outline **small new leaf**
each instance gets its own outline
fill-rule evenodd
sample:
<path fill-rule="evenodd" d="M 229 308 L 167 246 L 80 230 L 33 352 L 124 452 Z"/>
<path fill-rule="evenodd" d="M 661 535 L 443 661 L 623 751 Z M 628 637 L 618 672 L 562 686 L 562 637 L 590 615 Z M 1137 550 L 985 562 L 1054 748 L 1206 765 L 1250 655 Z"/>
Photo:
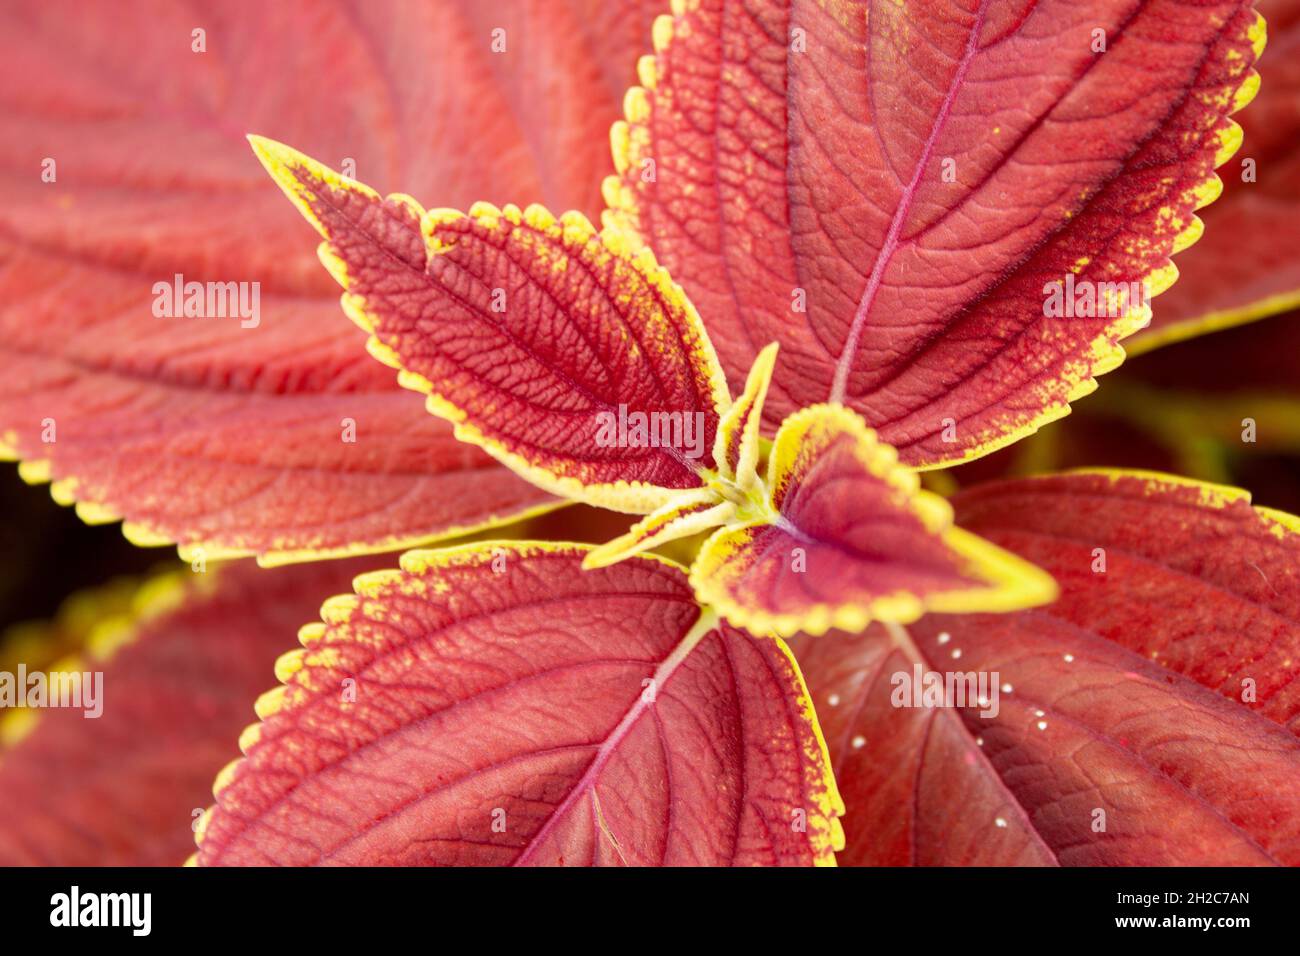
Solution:
<path fill-rule="evenodd" d="M 788 418 L 779 429 L 768 465 L 766 510 L 760 515 L 719 530 L 705 544 L 690 574 L 699 599 L 717 607 L 731 622 L 757 633 L 820 634 L 833 627 L 856 632 L 875 620 L 907 623 L 930 611 L 1005 611 L 1044 603 L 1055 598 L 1055 584 L 1048 575 L 1006 551 L 953 526 L 951 509 L 941 497 L 920 489 L 918 474 L 898 463 L 896 451 L 880 442 L 858 415 L 841 406 L 824 405 L 808 408 Z"/>

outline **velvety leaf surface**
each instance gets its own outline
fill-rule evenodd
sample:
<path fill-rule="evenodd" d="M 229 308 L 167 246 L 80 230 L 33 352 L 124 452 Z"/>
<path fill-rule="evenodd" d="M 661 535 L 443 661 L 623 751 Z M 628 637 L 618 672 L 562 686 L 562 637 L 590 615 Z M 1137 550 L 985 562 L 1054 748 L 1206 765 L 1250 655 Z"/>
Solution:
<path fill-rule="evenodd" d="M 244 563 L 222 566 L 200 575 L 186 569 L 158 578 L 137 591 L 132 608 L 124 607 L 117 588 L 70 607 L 51 636 L 70 630 L 87 635 L 86 651 L 78 657 L 51 662 L 36 645 L 21 653 L 29 671 L 53 667 L 103 671 L 103 710 L 100 718 L 84 719 L 81 710 L 49 709 L 28 712 L 35 720 L 16 745 L 0 754 L 0 865 L 115 866 L 175 866 L 192 853 L 194 813 L 209 804 L 211 779 L 229 757 L 230 741 L 250 719 L 252 702 L 263 689 L 274 660 L 292 641 L 293 630 L 325 597 L 384 559 L 376 557 L 271 570 Z"/>
<path fill-rule="evenodd" d="M 285 685 L 259 699 L 261 721 L 240 738 L 246 757 L 222 772 L 215 787 L 217 803 L 200 834 L 200 864 L 515 864 L 625 865 L 829 863 L 839 840 L 839 804 L 798 672 L 779 640 L 756 640 L 702 616 L 680 568 L 640 556 L 609 568 L 581 572 L 582 549 L 574 546 L 500 543 L 404 555 L 401 569 L 359 578 L 356 594 L 327 601 L 321 622 L 300 631 L 304 649 L 285 655 L 275 668 Z"/>
<path fill-rule="evenodd" d="M 912 465 L 934 466 L 984 454 L 1059 416 L 1123 358 L 1116 343 L 1148 319 L 1146 308 L 1118 307 L 1113 316 L 1045 318 L 1046 291 L 1062 282 L 1147 282 L 1155 295 L 1177 275 L 1168 258 L 1200 235 L 1194 211 L 1219 193 L 1213 169 L 1235 151 L 1242 133 L 1227 115 L 1250 100 L 1259 82 L 1251 67 L 1264 41 L 1263 26 L 1247 0 L 1189 3 L 1182 0 L 1013 3 L 840 3 L 705 0 L 680 4 L 654 27 L 655 56 L 640 63 L 641 85 L 625 99 L 626 122 L 612 134 L 618 176 L 606 181 L 607 223 L 642 235 L 699 307 L 733 383 L 768 341 L 780 341 L 782 357 L 767 405 L 769 425 L 807 404 L 835 400 L 852 406 Z M 1106 52 L 1093 50 L 1102 30 Z"/>
<path fill-rule="evenodd" d="M 1300 4 L 1294 0 L 1259 0 L 1258 9 L 1267 21 L 1269 40 L 1260 68 L 1262 83 L 1260 94 L 1241 116 L 1246 136 L 1237 161 L 1224 167 L 1225 195 L 1204 213 L 1206 236 L 1178 260 L 1181 279 L 1155 306 L 1151 327 L 1135 334 L 1125 347 L 1132 354 L 1211 330 L 1254 320 L 1300 305 L 1300 85 Z M 1249 172 L 1256 178 L 1248 182 L 1242 178 Z"/>
<path fill-rule="evenodd" d="M 324 238 L 320 259 L 344 289 L 344 311 L 371 335 L 368 348 L 377 358 L 399 370 L 398 382 L 427 395 L 429 411 L 456 424 L 456 437 L 480 446 L 537 485 L 566 497 L 629 512 L 648 512 L 667 503 L 676 490 L 704 487 L 719 419 L 731 403 L 724 377 L 695 309 L 647 249 L 631 250 L 620 233 L 598 234 L 582 214 L 570 211 L 557 218 L 544 208 L 476 203 L 467 214 L 445 209 L 426 212 L 410 197 L 398 194 L 386 198 L 282 144 L 254 137 L 253 147 L 272 176 Z M 632 432 L 639 415 L 641 435 Z"/>
<path fill-rule="evenodd" d="M 777 435 L 769 461 L 766 503 L 754 518 L 743 512 L 706 542 L 692 570 L 692 582 L 700 599 L 717 607 L 731 622 L 757 632 L 820 634 L 833 626 L 857 632 L 873 620 L 912 621 L 926 611 L 1005 610 L 1049 601 L 1056 591 L 1050 578 L 1029 564 L 952 525 L 952 510 L 942 498 L 920 489 L 916 473 L 899 465 L 895 450 L 880 443 L 856 414 L 840 406 L 812 406 L 786 420 Z"/>
<path fill-rule="evenodd" d="M 1074 474 L 982 485 L 953 499 L 961 524 L 1047 568 L 1062 586 L 1061 598 L 1047 607 L 1005 615 L 931 615 L 911 627 L 801 640 L 796 647 L 823 722 L 848 810 L 845 862 L 909 864 L 1226 865 L 1300 863 L 1300 697 L 1300 521 L 1253 507 L 1243 492 L 1161 476 L 1116 472 Z M 985 689 L 947 707 L 893 706 L 916 665 L 940 673 L 985 675 Z"/>
<path fill-rule="evenodd" d="M 160 2 L 39 2 L 6 4 L 0 15 L 0 158 L 0 444 L 8 456 L 33 460 L 29 478 L 55 478 L 58 497 L 89 502 L 87 518 L 125 518 L 136 541 L 175 540 L 207 550 L 291 557 L 304 549 L 332 553 L 397 544 L 517 514 L 547 499 L 481 454 L 463 447 L 361 352 L 365 338 L 337 315 L 336 290 L 314 260 L 310 233 L 269 185 L 243 140 L 250 129 L 286 138 L 338 163 L 353 160 L 358 176 L 446 203 L 513 199 L 597 211 L 596 186 L 608 166 L 605 136 L 637 55 L 647 47 L 650 3 L 627 0 L 376 2 L 225 2 L 197 8 Z M 153 285 L 178 275 L 195 282 L 260 282 L 259 324 L 244 329 L 240 318 L 156 318 Z M 492 30 L 505 29 L 506 53 L 493 53 Z M 43 441 L 46 418 L 56 423 L 57 442 Z M 342 441 L 345 419 L 355 423 L 356 443 Z M 46 159 L 54 161 L 55 182 L 42 181 Z M 204 53 L 191 49 L 203 29 Z"/>

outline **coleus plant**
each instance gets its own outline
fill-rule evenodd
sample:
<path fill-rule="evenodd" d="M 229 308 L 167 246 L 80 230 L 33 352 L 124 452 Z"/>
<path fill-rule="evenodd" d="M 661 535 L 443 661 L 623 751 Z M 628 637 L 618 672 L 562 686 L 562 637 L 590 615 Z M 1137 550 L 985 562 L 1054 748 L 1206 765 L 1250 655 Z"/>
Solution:
<path fill-rule="evenodd" d="M 1067 273 L 1081 282 L 1172 282 L 1169 255 L 1190 243 L 1240 130 L 1226 117 L 1253 96 L 1263 26 L 1248 4 L 1060 7 L 893 10 L 756 5 L 742 12 L 699 2 L 654 22 L 654 49 L 612 135 L 618 175 L 607 181 L 605 228 L 537 206 L 424 211 L 411 197 L 380 195 L 277 142 L 253 140 L 262 162 L 325 240 L 320 255 L 375 354 L 467 440 L 546 493 L 645 516 L 625 536 L 595 549 L 547 542 L 492 542 L 406 554 L 399 570 L 363 575 L 275 666 L 283 686 L 264 696 L 200 828 L 199 862 L 776 863 L 858 862 L 1295 862 L 1299 749 L 1291 730 L 1297 606 L 1295 519 L 1251 508 L 1240 493 L 1144 475 L 1076 475 L 972 490 L 950 505 L 920 488 L 916 471 L 964 460 L 1005 444 L 1058 416 L 1123 356 L 1115 342 L 1148 322 L 1145 303 L 1100 318 L 1045 316 L 1044 288 Z M 1003 710 L 890 707 L 889 674 L 962 658 L 998 675 Z M 341 547 L 349 532 L 251 534 L 237 547 L 269 558 L 323 556 L 427 536 L 405 510 Z M 706 531 L 690 569 L 640 552 Z M 646 441 L 653 421 L 698 426 L 692 448 Z M 1191 742 L 1169 734 L 1173 714 L 1197 727 Z M 794 636 L 813 691 L 778 635 Z M 475 501 L 497 516 L 513 510 L 487 492 Z"/>

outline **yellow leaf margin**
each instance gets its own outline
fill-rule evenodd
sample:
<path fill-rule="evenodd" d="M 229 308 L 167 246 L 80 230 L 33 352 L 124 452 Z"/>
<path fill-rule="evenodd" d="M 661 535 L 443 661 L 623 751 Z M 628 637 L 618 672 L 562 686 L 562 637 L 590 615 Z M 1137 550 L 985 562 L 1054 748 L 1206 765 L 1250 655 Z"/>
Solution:
<path fill-rule="evenodd" d="M 952 508 L 944 498 L 921 488 L 919 473 L 898 463 L 896 450 L 880 441 L 859 415 L 844 406 L 827 404 L 808 407 L 786 419 L 777 434 L 768 466 L 767 488 L 773 497 L 797 472 L 800 453 L 816 447 L 816 431 L 828 435 L 847 433 L 856 440 L 856 455 L 865 472 L 892 487 L 899 502 L 916 516 L 929 534 L 938 536 L 960 561 L 964 573 L 986 583 L 982 586 L 923 595 L 903 591 L 882 596 L 865 605 L 818 603 L 794 613 L 757 611 L 736 598 L 728 583 L 728 566 L 751 542 L 759 529 L 783 523 L 772 497 L 770 513 L 767 517 L 733 528 L 722 528 L 706 541 L 691 571 L 691 583 L 700 599 L 716 607 L 732 623 L 756 633 L 772 632 L 786 637 L 801 632 L 819 636 L 832 628 L 857 633 L 874 621 L 907 624 L 928 612 L 947 613 L 1005 612 L 1035 606 L 1054 600 L 1058 592 L 1054 579 L 1034 565 L 981 538 L 954 526 Z"/>
<path fill-rule="evenodd" d="M 582 553 L 594 550 L 591 544 L 568 542 L 497 540 L 439 549 L 410 551 L 400 557 L 399 568 L 366 573 L 354 579 L 354 593 L 335 596 L 322 603 L 321 620 L 305 625 L 297 632 L 300 646 L 279 657 L 274 668 L 279 685 L 259 697 L 254 708 L 260 722 L 246 726 L 237 743 L 245 756 L 261 739 L 261 722 L 291 706 L 287 700 L 288 682 L 307 665 L 309 654 L 323 654 L 328 659 L 327 625 L 346 622 L 363 600 L 377 596 L 381 589 L 408 576 L 443 568 L 489 565 L 502 549 L 521 559 L 536 554 Z M 835 853 L 843 849 L 845 837 L 840 819 L 846 810 L 835 779 L 828 750 L 806 682 L 794 654 L 779 636 L 760 638 L 772 640 L 788 662 L 794 679 L 793 700 L 799 717 L 806 722 L 815 743 L 805 755 L 805 790 L 813 800 L 806 820 L 811 851 L 817 866 L 836 866 Z M 672 654 L 685 656 L 718 623 L 715 613 L 702 606 L 700 618 Z M 244 756 L 231 761 L 217 775 L 213 785 L 213 796 L 219 798 Z M 214 807 L 209 805 L 195 826 L 195 844 L 201 848 Z M 685 574 L 687 569 L 672 560 L 653 554 L 641 554 L 631 560 L 654 561 Z M 198 866 L 197 852 L 187 859 L 185 866 Z"/>
<path fill-rule="evenodd" d="M 671 13 L 660 15 L 652 24 L 652 53 L 641 57 L 637 65 L 639 84 L 628 88 L 623 101 L 624 117 L 613 124 L 610 133 L 611 153 L 616 172 L 603 180 L 602 193 L 606 208 L 602 214 L 603 226 L 626 233 L 632 243 L 643 245 L 648 241 L 640 230 L 640 191 L 633 174 L 652 155 L 654 95 L 664 73 L 663 60 L 677 35 L 689 35 L 696 27 L 688 17 L 699 5 L 698 0 L 671 0 Z M 1097 378 L 1120 367 L 1127 355 L 1120 342 L 1150 326 L 1151 308 L 1147 305 L 1128 309 L 1090 343 L 1084 354 L 1060 378 L 1069 387 L 1064 399 L 1052 402 L 1030 419 L 1009 428 L 990 427 L 961 454 L 916 466 L 921 470 L 943 469 L 975 460 L 1014 443 L 1069 414 L 1073 403 L 1097 390 Z M 1213 171 L 1206 179 L 1188 189 L 1184 195 L 1193 202 L 1193 213 L 1174 238 L 1168 258 L 1136 281 L 1146 284 L 1151 299 L 1169 289 L 1179 276 L 1171 257 L 1191 247 L 1203 234 L 1204 224 L 1194 212 L 1214 202 L 1222 193 L 1223 183 Z M 1242 128 L 1230 117 L 1252 102 L 1260 87 L 1260 74 L 1252 67 L 1243 72 L 1239 86 L 1226 92 L 1213 167 L 1217 169 L 1236 153 L 1243 141 Z M 1257 10 L 1254 22 L 1245 31 L 1257 62 L 1266 45 L 1268 26 Z M 1135 354 L 1192 335 L 1160 332 L 1134 340 Z M 1252 313 L 1246 316 L 1206 316 L 1203 332 L 1263 316 Z"/>
<path fill-rule="evenodd" d="M 321 263 L 344 290 L 341 299 L 343 310 L 368 336 L 367 349 L 373 357 L 397 370 L 399 385 L 425 395 L 429 412 L 452 423 L 456 438 L 479 447 L 534 485 L 564 498 L 627 513 L 647 514 L 670 503 L 682 490 L 629 481 L 588 483 L 534 464 L 486 434 L 470 420 L 467 412 L 439 391 L 439 385 L 406 368 L 398 354 L 378 338 L 375 319 L 363 297 L 349 291 L 351 281 L 346 264 L 333 247 L 328 233 L 310 206 L 315 197 L 294 171 L 298 171 L 329 188 L 352 192 L 374 202 L 382 201 L 377 191 L 349 179 L 289 146 L 252 134 L 247 139 L 264 167 L 302 214 L 326 240 L 317 248 Z M 433 235 L 440 225 L 468 218 L 489 229 L 523 225 L 567 246 L 597 243 L 604 254 L 623 260 L 657 291 L 666 304 L 686 321 L 692 362 L 705 370 L 715 411 L 721 418 L 732 403 L 725 375 L 697 311 L 680 286 L 660 267 L 649 249 L 631 242 L 625 232 L 611 228 L 598 233 L 584 215 L 573 210 L 557 217 L 540 205 L 498 207 L 486 202 L 475 203 L 466 214 L 454 209 L 425 209 L 405 194 L 392 194 L 387 200 L 405 206 L 419 220 L 429 256 L 442 253 Z"/>

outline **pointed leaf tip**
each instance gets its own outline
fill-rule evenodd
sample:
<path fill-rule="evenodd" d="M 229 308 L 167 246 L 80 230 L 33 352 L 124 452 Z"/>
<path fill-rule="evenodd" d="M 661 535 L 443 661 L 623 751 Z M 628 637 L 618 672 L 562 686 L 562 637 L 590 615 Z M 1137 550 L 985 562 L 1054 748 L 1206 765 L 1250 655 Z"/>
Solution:
<path fill-rule="evenodd" d="M 724 375 L 695 308 L 647 250 L 628 247 L 616 233 L 600 233 L 577 211 L 555 217 L 541 206 L 475 204 L 467 214 L 441 208 L 425 212 L 408 196 L 381 196 L 285 146 L 260 139 L 253 146 L 285 194 L 326 239 L 320 258 L 345 287 L 344 310 L 370 337 L 369 352 L 399 369 L 398 384 L 425 394 L 429 411 L 455 424 L 458 438 L 477 445 L 545 491 L 619 511 L 648 514 L 682 491 L 705 486 L 720 418 L 731 404 Z"/>
<path fill-rule="evenodd" d="M 680 567 L 642 557 L 583 574 L 584 547 L 533 542 L 492 542 L 404 556 L 402 570 L 357 582 L 366 599 L 331 604 L 322 631 L 280 671 L 288 678 L 258 733 L 246 733 L 247 755 L 222 776 L 198 849 L 200 865 L 352 863 L 363 865 L 827 865 L 842 844 L 842 807 L 802 678 L 787 648 L 777 640 L 755 641 L 699 609 Z"/>
<path fill-rule="evenodd" d="M 690 573 L 699 599 L 716 606 L 731 622 L 757 633 L 820 634 L 832 628 L 857 632 L 873 621 L 909 622 L 928 612 L 967 610 L 1004 611 L 1050 602 L 1057 594 L 1051 577 L 1024 560 L 952 525 L 952 510 L 942 498 L 920 488 L 918 474 L 898 463 L 896 451 L 879 441 L 858 415 L 842 406 L 820 404 L 790 416 L 778 432 L 768 464 L 768 514 L 721 530 L 706 542 Z"/>
<path fill-rule="evenodd" d="M 952 498 L 960 524 L 1050 571 L 1061 584 L 1061 596 L 1050 608 L 1024 613 L 932 615 L 908 627 L 900 642 L 877 627 L 857 636 L 796 640 L 795 647 L 815 701 L 854 700 L 854 707 L 820 706 L 822 723 L 848 807 L 843 865 L 958 865 L 1179 866 L 1300 865 L 1300 520 L 1254 507 L 1242 491 L 1155 473 L 1107 471 L 1070 473 L 977 485 Z M 928 706 L 913 676 L 917 667 L 936 676 L 957 670 L 986 682 L 947 706 Z"/>

